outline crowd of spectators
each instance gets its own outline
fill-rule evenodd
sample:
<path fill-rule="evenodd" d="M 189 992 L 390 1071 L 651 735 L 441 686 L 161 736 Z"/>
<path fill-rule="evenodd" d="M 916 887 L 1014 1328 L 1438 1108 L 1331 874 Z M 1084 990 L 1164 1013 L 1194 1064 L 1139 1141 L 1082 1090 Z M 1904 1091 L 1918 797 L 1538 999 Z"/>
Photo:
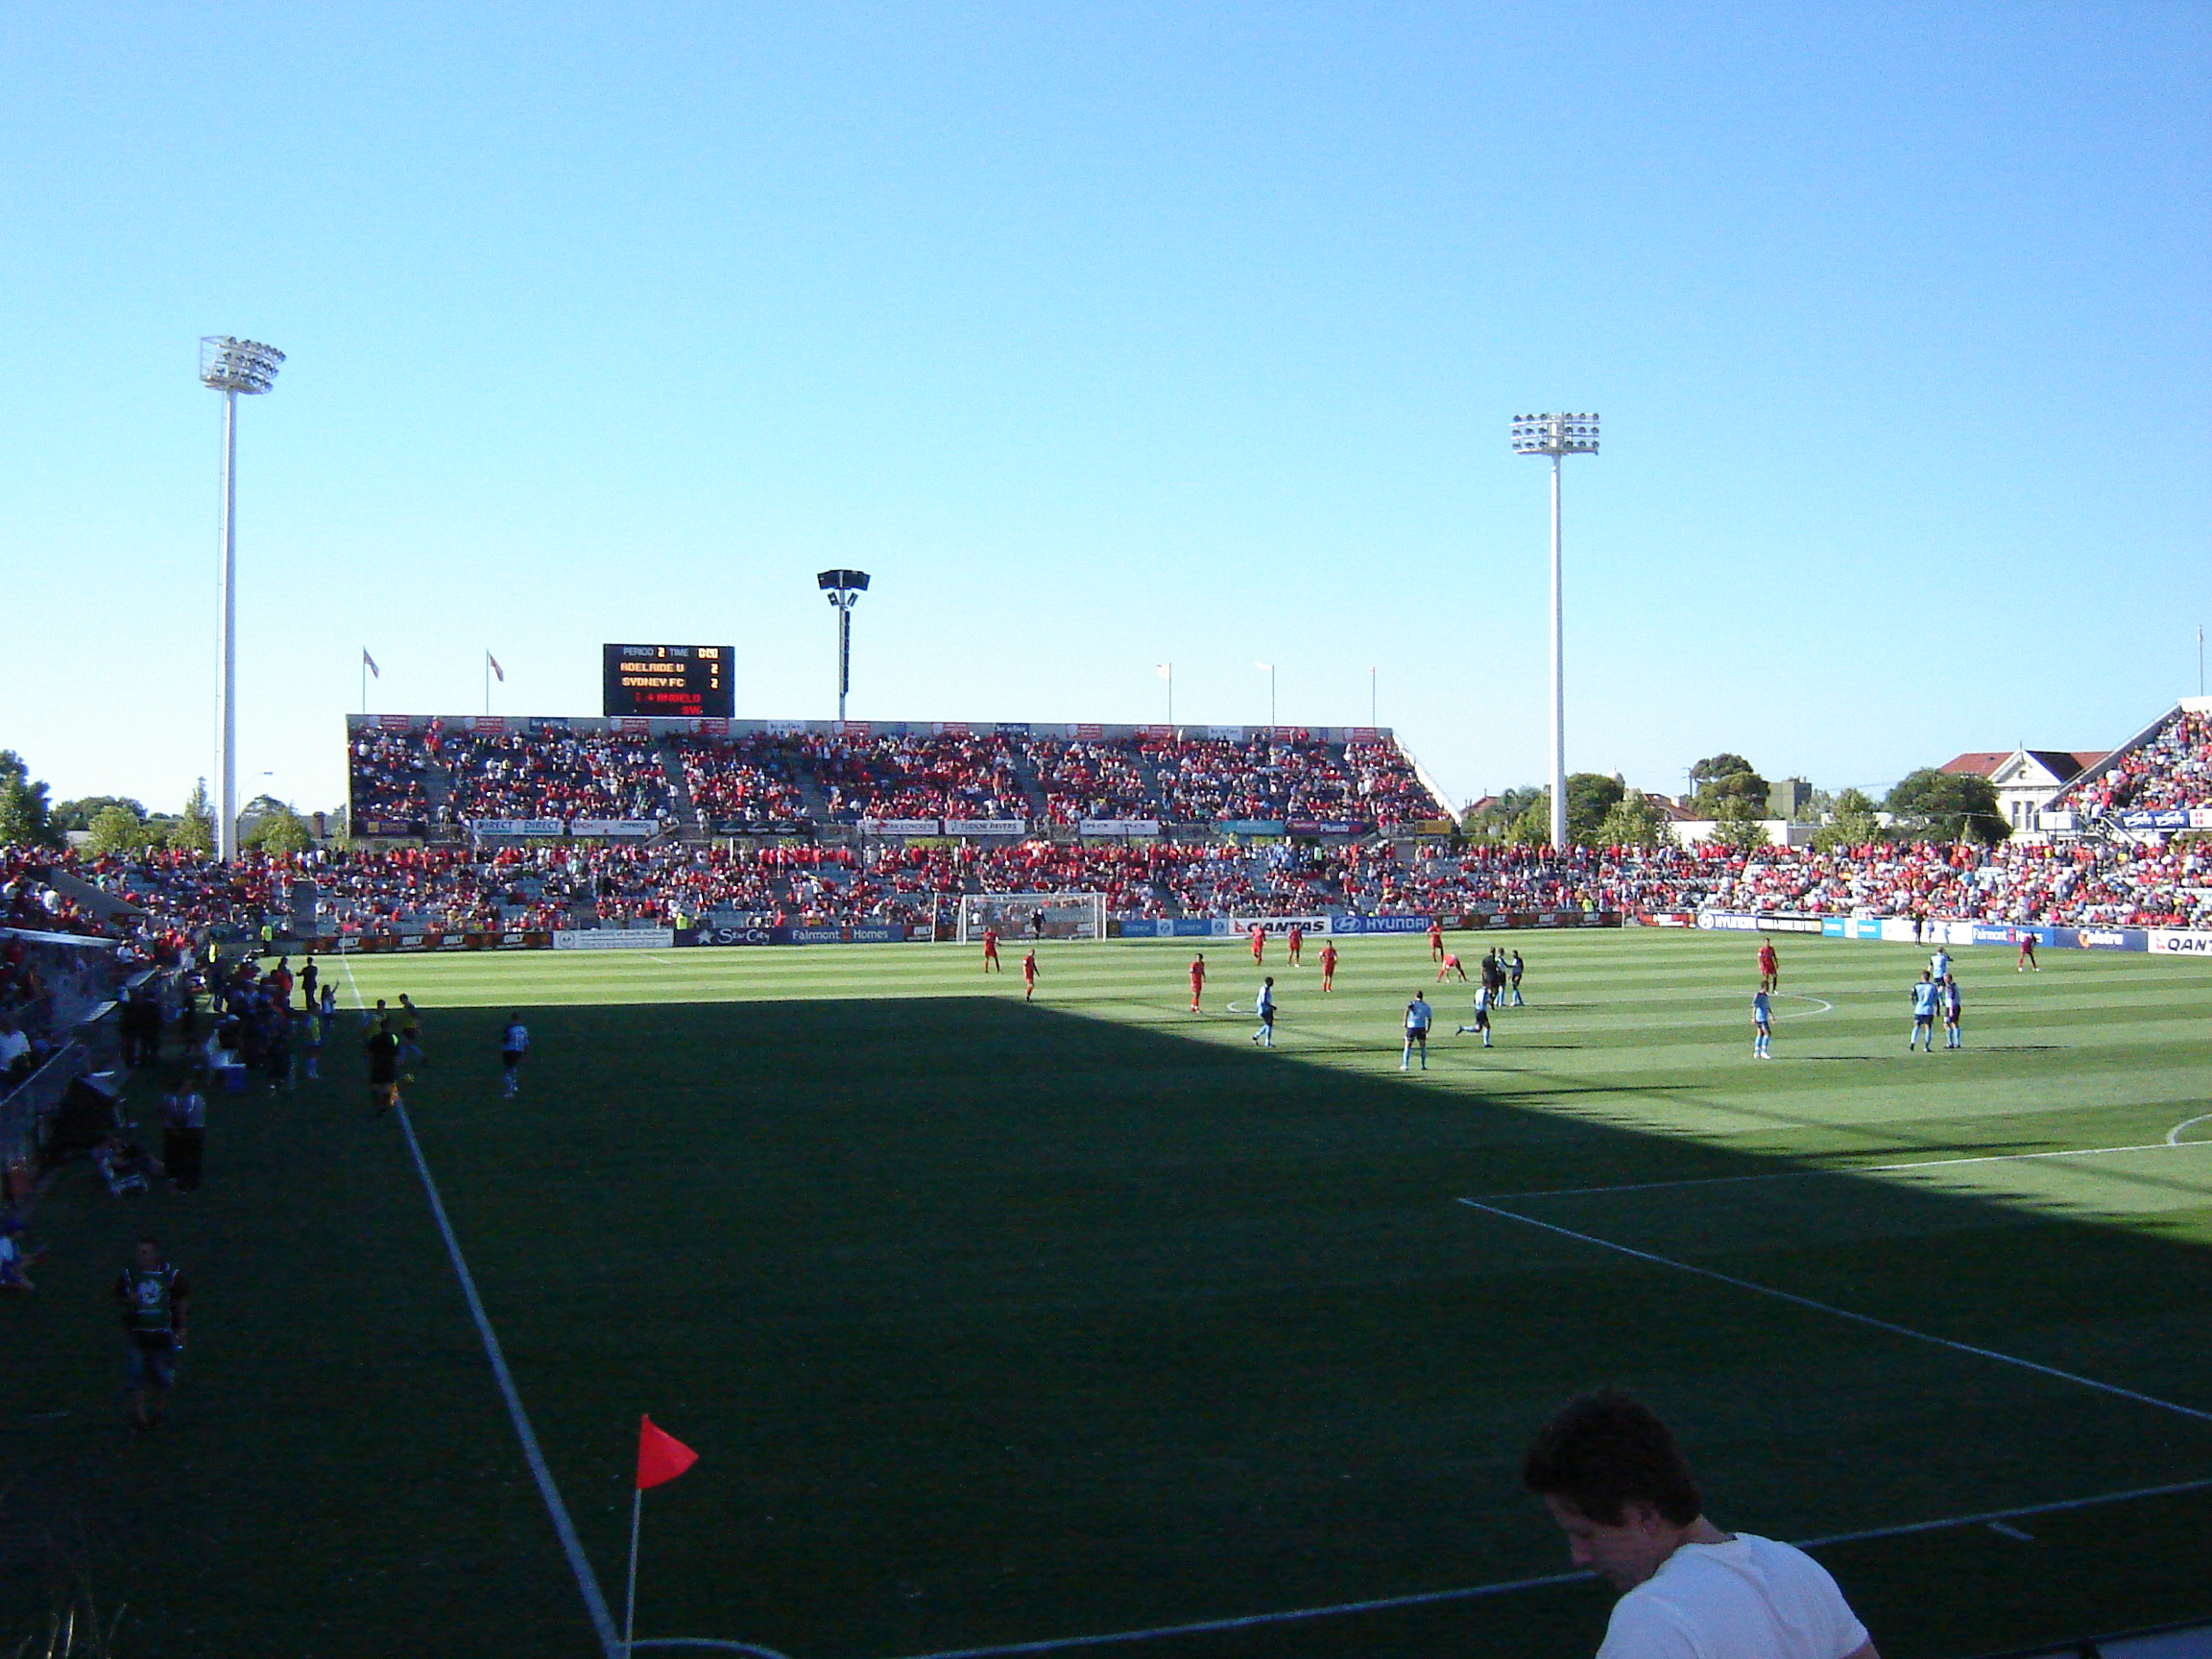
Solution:
<path fill-rule="evenodd" d="M 812 815 L 805 798 L 803 779 L 807 759 L 792 737 L 752 733 L 733 738 L 690 736 L 677 738 L 675 747 L 692 803 L 704 824 L 738 823 L 750 826 L 809 823 Z"/>
<path fill-rule="evenodd" d="M 1015 739 L 1001 733 L 970 736 L 914 735 L 828 740 L 815 764 L 831 819 L 842 823 L 873 818 L 1026 819 L 1030 807 L 1017 770 Z"/>
<path fill-rule="evenodd" d="M 715 912 L 781 922 L 921 921 L 949 911 L 963 893 L 1100 891 L 1111 912 L 1144 916 L 1592 909 L 1677 914 L 1704 907 L 1810 915 L 1949 917 L 2003 923 L 2212 927 L 2212 849 L 2188 835 L 2155 847 L 2084 840 L 2049 846 L 1875 845 L 1848 851 L 1696 847 L 1643 850 L 1494 848 L 1353 840 L 1304 846 L 1155 840 L 1105 843 L 1028 838 L 984 843 L 832 847 L 805 842 L 729 846 L 674 840 L 487 849 L 463 845 L 247 858 L 229 869 L 195 854 L 165 851 L 101 857 L 15 852 L 0 854 L 0 913 L 11 926 L 125 939 L 127 960 L 174 960 L 208 936 L 248 936 L 274 920 L 289 921 L 294 883 L 313 886 L 321 933 L 535 930 L 602 922 L 675 925 Z M 57 869 L 100 888 L 128 909 L 107 920 L 61 896 L 49 878 Z M 10 981 L 0 961 L 0 1007 Z"/>
<path fill-rule="evenodd" d="M 1084 819 L 1160 820 L 1168 813 L 1145 776 L 1143 757 L 1136 742 L 1096 740 L 1066 741 L 1039 737 L 1030 741 L 1027 752 L 1043 796 L 1046 822 L 1056 825 L 1074 825 Z"/>
<path fill-rule="evenodd" d="M 460 741 L 451 759 L 452 785 L 446 815 L 453 821 L 535 819 L 672 820 L 670 784 L 656 739 L 644 734 L 570 732 L 547 728 L 531 733 L 471 734 Z"/>
<path fill-rule="evenodd" d="M 2067 790 L 2054 805 L 2059 808 L 2085 810 L 2093 814 L 2212 806 L 2212 714 L 2184 709 L 2176 711 L 2146 742 L 2117 756 Z"/>
<path fill-rule="evenodd" d="M 442 722 L 434 720 L 422 733 L 369 731 L 358 733 L 349 744 L 349 800 L 352 813 L 360 820 L 426 824 L 432 812 L 427 779 L 445 735 Z"/>
<path fill-rule="evenodd" d="M 1155 769 L 1166 817 L 1177 822 L 1203 823 L 1220 820 L 1299 820 L 1392 824 L 1444 816 L 1447 810 L 1431 796 L 1394 742 L 1347 743 L 1340 761 L 1332 746 L 1319 740 L 1261 735 L 1241 741 L 1176 736 L 1143 739 L 1141 751 Z"/>
<path fill-rule="evenodd" d="M 1313 737 L 1262 734 L 1239 740 L 1166 735 L 1066 739 L 996 733 L 888 735 L 797 733 L 676 737 L 670 746 L 703 828 L 864 819 L 1021 820 L 1065 826 L 1090 819 L 1150 819 L 1184 825 L 1230 820 L 1302 820 L 1395 824 L 1445 815 L 1393 741 L 1369 741 L 1336 747 Z M 658 741 L 648 736 L 546 729 L 529 733 L 459 734 L 435 722 L 423 732 L 363 732 L 350 744 L 351 805 L 358 820 L 395 822 L 600 818 L 673 820 L 672 786 Z"/>

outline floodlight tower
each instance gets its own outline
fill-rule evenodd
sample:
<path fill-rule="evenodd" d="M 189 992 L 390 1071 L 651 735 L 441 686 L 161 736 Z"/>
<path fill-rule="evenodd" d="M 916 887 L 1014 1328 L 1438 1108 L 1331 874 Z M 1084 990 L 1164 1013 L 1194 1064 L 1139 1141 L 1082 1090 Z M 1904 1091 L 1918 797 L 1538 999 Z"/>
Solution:
<path fill-rule="evenodd" d="M 201 339 L 200 377 L 204 385 L 224 393 L 223 514 L 221 535 L 219 748 L 220 797 L 216 831 L 216 853 L 221 861 L 228 864 L 236 854 L 235 692 L 235 473 L 237 395 L 267 395 L 286 354 L 263 343 L 221 335 Z"/>
<path fill-rule="evenodd" d="M 838 721 L 842 724 L 846 717 L 846 704 L 850 686 L 850 622 L 852 609 L 860 593 L 869 589 L 870 577 L 865 571 L 840 568 L 818 572 L 817 583 L 829 601 L 839 612 L 838 692 Z"/>
<path fill-rule="evenodd" d="M 1599 453 L 1599 417 L 1595 414 L 1548 414 L 1515 417 L 1510 428 L 1515 453 L 1548 456 L 1551 464 L 1551 770 L 1550 836 L 1555 852 L 1568 845 L 1564 741 L 1561 514 L 1561 459 L 1567 455 Z"/>

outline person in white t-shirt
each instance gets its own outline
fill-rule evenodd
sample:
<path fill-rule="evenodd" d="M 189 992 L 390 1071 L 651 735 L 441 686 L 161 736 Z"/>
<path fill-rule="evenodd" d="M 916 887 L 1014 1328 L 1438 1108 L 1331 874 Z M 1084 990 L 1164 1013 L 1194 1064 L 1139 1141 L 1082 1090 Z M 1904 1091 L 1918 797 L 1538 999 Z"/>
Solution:
<path fill-rule="evenodd" d="M 1692 1474 L 1671 1432 L 1655 1414 L 1623 1391 L 1606 1390 L 1570 1402 L 1546 1427 L 1524 1459 L 1523 1483 L 1541 1498 L 1569 1540 L 1571 1560 L 1609 1580 L 1620 1593 L 1598 1659 L 1879 1659 L 1871 1641 L 1825 1568 L 1792 1546 L 1749 1534 L 1724 1532 L 1706 1520 Z"/>

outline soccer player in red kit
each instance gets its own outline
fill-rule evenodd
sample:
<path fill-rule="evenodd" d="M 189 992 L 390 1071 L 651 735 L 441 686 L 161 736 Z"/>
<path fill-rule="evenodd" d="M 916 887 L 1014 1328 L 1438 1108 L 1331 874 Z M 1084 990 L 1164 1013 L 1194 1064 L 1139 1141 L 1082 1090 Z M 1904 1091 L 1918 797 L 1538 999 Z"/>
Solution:
<path fill-rule="evenodd" d="M 1200 1012 L 1200 998 L 1206 976 L 1205 959 L 1201 951 L 1194 955 L 1189 971 L 1191 993 L 1190 1012 Z"/>
<path fill-rule="evenodd" d="M 1024 982 L 1024 1001 L 1032 1000 L 1038 974 L 1036 952 L 1033 948 L 1025 953 L 1022 963 L 1022 970 Z"/>
<path fill-rule="evenodd" d="M 1322 974 L 1321 989 L 1325 994 L 1333 989 L 1333 980 L 1338 958 L 1338 953 L 1332 941 L 1325 940 L 1319 959 Z"/>
<path fill-rule="evenodd" d="M 1447 952 L 1443 957 L 1436 978 L 1437 982 L 1443 982 L 1448 975 L 1455 972 L 1462 982 L 1467 981 L 1468 977 L 1457 954 Z"/>
<path fill-rule="evenodd" d="M 1304 935 L 1302 926 L 1294 925 L 1287 931 L 1286 941 L 1287 958 L 1289 965 L 1300 965 Z"/>
<path fill-rule="evenodd" d="M 1265 934 L 1263 926 L 1256 923 L 1250 927 L 1250 947 L 1255 965 L 1263 965 L 1264 959 Z"/>
<path fill-rule="evenodd" d="M 1762 940 L 1757 952 L 1757 961 L 1760 976 L 1760 989 L 1770 993 L 1778 990 L 1778 955 L 1771 940 Z"/>
<path fill-rule="evenodd" d="M 1445 955 L 1440 920 L 1432 919 L 1428 934 L 1431 961 L 1442 961 Z"/>
<path fill-rule="evenodd" d="M 1003 969 L 998 952 L 998 931 L 994 927 L 986 927 L 983 934 L 983 970 L 986 974 L 995 970 L 1002 973 Z"/>

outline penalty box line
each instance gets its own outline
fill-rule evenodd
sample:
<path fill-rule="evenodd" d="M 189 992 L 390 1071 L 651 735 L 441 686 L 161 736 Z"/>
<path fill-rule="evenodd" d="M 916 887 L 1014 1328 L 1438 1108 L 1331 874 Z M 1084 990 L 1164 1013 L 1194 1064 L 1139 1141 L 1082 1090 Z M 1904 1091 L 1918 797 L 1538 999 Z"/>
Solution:
<path fill-rule="evenodd" d="M 395 1112 L 470 1313 L 532 1474 L 583 1598 L 588 1615 L 607 1659 L 623 1659 L 623 1646 L 599 1585 L 532 1428 L 499 1343 L 490 1322 L 402 1102 L 395 1104 Z"/>
<path fill-rule="evenodd" d="M 1594 1579 L 1594 1573 L 1572 1571 L 1481 1585 L 1111 1633 L 946 1650 L 911 1656 L 915 1659 L 1000 1659 L 1083 1647 L 1130 1644 L 1184 1636 L 1212 1634 L 1282 1623 L 1475 1599 Z M 1819 1549 L 2072 1511 L 2130 1501 L 2212 1490 L 2212 1478 L 2121 1491 L 1796 1540 L 1798 1548 Z"/>
<path fill-rule="evenodd" d="M 1536 1219 L 1469 1198 L 1455 1201 L 1475 1210 L 1646 1262 L 1914 1340 L 1992 1360 L 2206 1423 L 2212 1423 L 2212 1412 L 2185 1406 L 2000 1351 L 1929 1334 L 1789 1291 L 1666 1257 Z"/>

